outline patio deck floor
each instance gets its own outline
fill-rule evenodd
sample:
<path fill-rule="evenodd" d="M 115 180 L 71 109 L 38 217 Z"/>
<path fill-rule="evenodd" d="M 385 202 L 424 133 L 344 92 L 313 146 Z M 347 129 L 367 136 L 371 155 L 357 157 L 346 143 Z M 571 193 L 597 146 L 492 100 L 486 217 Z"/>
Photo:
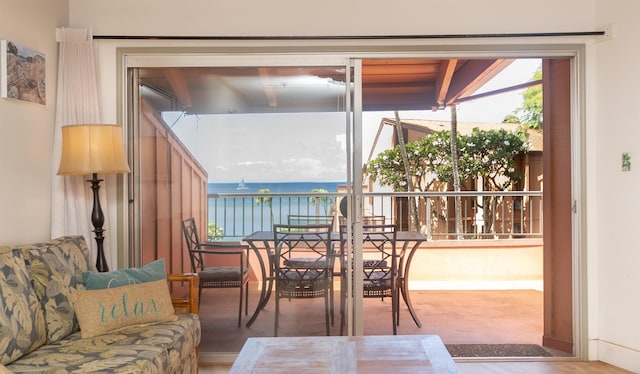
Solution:
<path fill-rule="evenodd" d="M 414 334 L 439 335 L 445 344 L 541 344 L 543 332 L 543 294 L 539 290 L 412 290 L 411 294 L 412 302 L 423 325 L 420 329 L 414 323 L 406 307 L 401 303 L 399 334 Z M 203 336 L 200 346 L 200 352 L 215 353 L 225 352 L 238 353 L 248 337 L 273 336 L 274 316 L 274 305 L 273 298 L 249 329 L 244 325 L 249 318 L 243 316 L 243 325 L 237 328 L 238 289 L 204 289 L 200 311 Z M 324 310 L 323 299 L 309 299 L 281 300 L 281 310 L 279 336 L 324 335 Z M 391 335 L 391 299 L 364 299 L 364 334 L 369 335 Z M 259 295 L 254 283 L 250 289 L 249 306 L 249 316 L 255 307 Z M 332 335 L 339 335 L 338 300 L 336 296 L 336 319 L 331 331 Z"/>

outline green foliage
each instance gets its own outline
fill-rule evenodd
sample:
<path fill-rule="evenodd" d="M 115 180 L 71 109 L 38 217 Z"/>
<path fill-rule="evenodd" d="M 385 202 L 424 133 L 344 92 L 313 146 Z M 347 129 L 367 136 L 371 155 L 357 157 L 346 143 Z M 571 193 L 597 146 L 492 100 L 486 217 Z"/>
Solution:
<path fill-rule="evenodd" d="M 435 181 L 429 172 L 438 170 L 442 175 L 451 166 L 446 164 L 446 154 L 450 144 L 447 132 L 437 132 L 413 142 L 409 142 L 405 144 L 409 167 L 409 174 L 414 177 L 414 188 L 423 192 Z M 381 153 L 366 166 L 365 173 L 382 185 L 392 186 L 395 191 L 407 191 L 407 182 L 400 147 L 396 146 L 395 148 Z"/>
<path fill-rule="evenodd" d="M 522 179 L 522 174 L 516 170 L 515 158 L 518 154 L 527 152 L 529 146 L 527 134 L 523 131 L 509 132 L 503 129 L 498 130 L 482 131 L 477 128 L 475 128 L 470 136 L 466 137 L 467 142 L 464 149 L 460 150 L 461 155 L 465 160 L 466 164 L 469 169 L 466 172 L 467 177 L 478 176 L 482 177 L 488 183 L 488 187 L 493 190 L 504 190 L 508 188 L 512 182 Z"/>
<path fill-rule="evenodd" d="M 516 171 L 515 156 L 528 150 L 528 140 L 526 132 L 522 130 L 511 132 L 504 130 L 482 130 L 475 128 L 470 135 L 458 135 L 457 139 L 458 153 L 458 171 L 462 181 L 470 181 L 482 177 L 490 190 L 504 190 L 514 181 L 518 180 L 522 177 L 520 173 Z M 416 190 L 427 192 L 436 181 L 450 183 L 453 179 L 453 171 L 449 131 L 442 131 L 433 133 L 417 140 L 406 144 L 407 155 L 409 162 L 409 174 L 413 177 Z M 396 191 L 406 191 L 406 181 L 405 172 L 399 145 L 393 149 L 382 152 L 366 166 L 365 173 L 372 179 L 383 185 L 390 186 Z"/>
<path fill-rule="evenodd" d="M 520 123 L 520 119 L 517 115 L 513 114 L 509 114 L 507 115 L 506 115 L 502 122 L 503 123 L 519 124 Z"/>
<path fill-rule="evenodd" d="M 207 231 L 208 236 L 208 240 L 211 241 L 218 240 L 224 237 L 224 230 L 223 228 L 216 225 L 212 222 L 209 222 L 208 225 L 208 233 Z"/>
<path fill-rule="evenodd" d="M 272 203 L 272 198 L 269 196 L 262 196 L 260 197 L 255 197 L 254 201 L 256 205 L 265 205 L 269 206 L 270 222 L 270 224 L 273 224 L 274 219 Z M 257 191 L 260 194 L 270 194 L 270 190 L 268 189 L 261 189 Z"/>
<path fill-rule="evenodd" d="M 542 129 L 542 105 L 543 101 L 542 92 L 542 85 L 538 85 L 527 88 L 523 93 L 523 106 L 515 110 L 513 114 L 516 115 L 520 118 L 520 123 L 525 124 L 530 128 L 535 129 Z M 531 80 L 533 81 L 542 79 L 542 70 L 540 66 L 535 72 Z"/>
<path fill-rule="evenodd" d="M 321 196 L 312 196 L 308 199 L 310 203 L 316 205 L 317 208 L 322 207 L 325 214 L 327 213 L 329 208 L 333 202 L 333 198 L 331 197 L 325 196 L 319 197 Z M 314 189 L 310 192 L 313 194 L 320 194 L 327 193 L 329 192 L 325 189 Z"/>
<path fill-rule="evenodd" d="M 272 198 L 268 196 L 263 196 L 265 197 L 256 197 L 254 201 L 258 205 L 264 204 L 267 205 L 271 206 Z M 261 189 L 257 191 L 260 194 L 269 194 L 271 190 L 267 189 Z"/>

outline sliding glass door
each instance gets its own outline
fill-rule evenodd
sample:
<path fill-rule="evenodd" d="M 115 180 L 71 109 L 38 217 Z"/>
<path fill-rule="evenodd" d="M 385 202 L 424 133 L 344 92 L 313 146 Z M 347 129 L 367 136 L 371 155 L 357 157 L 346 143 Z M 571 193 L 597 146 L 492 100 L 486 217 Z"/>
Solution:
<path fill-rule="evenodd" d="M 295 56 L 245 56 L 234 59 L 216 57 L 191 59 L 187 57 L 169 64 L 160 57 L 129 61 L 131 120 L 129 125 L 133 160 L 130 208 L 130 256 L 132 264 L 144 264 L 156 258 L 165 258 L 170 272 L 192 272 L 181 225 L 184 219 L 194 217 L 201 241 L 234 243 L 243 242 L 253 234 L 272 231 L 274 224 L 289 224 L 293 216 L 332 216 L 334 233 L 355 217 L 339 207 L 343 199 L 353 212 L 359 201 L 357 192 L 362 190 L 361 164 L 359 80 L 355 79 L 351 61 L 341 57 L 303 58 Z M 250 290 L 248 312 L 232 343 L 219 338 L 225 329 L 235 328 L 239 299 L 237 290 L 203 289 L 201 302 L 201 317 L 204 334 L 201 352 L 239 351 L 247 336 L 274 336 L 276 288 L 273 282 L 274 236 L 270 234 L 250 243 Z M 324 335 L 325 308 L 322 294 L 319 298 L 281 299 L 278 314 L 278 336 Z M 347 284 L 355 283 L 341 279 L 341 266 L 352 262 L 335 258 L 329 298 L 330 303 L 331 335 L 358 331 L 351 296 L 358 295 L 357 286 L 346 298 Z M 209 266 L 230 265 L 212 258 L 207 260 Z M 340 245 L 334 241 L 332 249 L 338 252 Z"/>
<path fill-rule="evenodd" d="M 414 212 L 421 226 L 415 229 L 409 207 L 410 195 L 398 196 L 376 184 L 375 194 L 370 194 L 373 184 L 363 178 L 365 164 L 386 149 L 423 136 L 431 124 L 402 127 L 397 111 L 433 113 L 472 95 L 497 70 L 504 68 L 510 58 L 468 53 L 465 60 L 459 52 L 449 52 L 449 58 L 423 52 L 329 54 L 320 52 L 304 54 L 288 53 L 262 54 L 223 48 L 205 53 L 133 53 L 127 56 L 129 86 L 127 110 L 131 160 L 129 265 L 139 265 L 164 256 L 171 272 L 192 271 L 181 227 L 182 219 L 194 217 L 202 240 L 222 242 L 245 242 L 256 233 L 270 232 L 275 224 L 289 223 L 292 216 L 332 216 L 336 233 L 344 223 L 345 238 L 362 238 L 365 216 L 386 215 L 385 223 L 397 223 L 399 230 L 448 235 L 448 228 L 436 227 L 439 222 L 448 225 L 455 214 L 449 207 L 425 205 Z M 237 328 L 238 290 L 204 290 L 200 313 L 203 325 L 201 352 L 238 352 L 247 337 L 273 336 L 275 320 L 273 269 L 269 264 L 274 250 L 273 232 L 254 241 L 250 256 L 251 275 L 248 314 L 242 316 L 242 328 Z M 344 249 L 344 256 L 335 261 L 330 303 L 331 335 L 392 334 L 391 298 L 363 300 L 365 260 L 362 240 L 333 241 L 335 253 Z M 302 300 L 282 298 L 278 314 L 278 336 L 325 335 L 325 310 L 323 297 Z M 398 294 L 403 326 L 420 324 L 405 294 Z M 575 88 L 562 81 L 563 109 L 577 108 Z M 555 127 L 561 131 L 576 125 L 575 115 Z M 571 170 L 562 169 L 563 183 L 570 186 Z M 434 191 L 429 190 L 424 201 L 436 201 Z M 566 243 L 566 254 L 570 255 L 575 243 Z M 399 283 L 407 292 L 408 277 Z M 438 83 L 431 87 L 425 81 L 432 78 Z M 364 319 L 373 310 L 380 315 Z M 414 264 L 414 272 L 427 272 Z M 561 286 L 566 292 L 572 289 L 570 284 Z M 515 52 L 495 54 L 513 57 Z M 570 308 L 562 314 L 567 317 L 572 313 Z"/>

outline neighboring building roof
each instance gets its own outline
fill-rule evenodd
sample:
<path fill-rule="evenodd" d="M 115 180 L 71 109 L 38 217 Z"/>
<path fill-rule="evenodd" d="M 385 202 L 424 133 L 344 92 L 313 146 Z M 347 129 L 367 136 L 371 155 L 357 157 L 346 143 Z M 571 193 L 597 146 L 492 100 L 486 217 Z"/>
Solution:
<path fill-rule="evenodd" d="M 440 131 L 449 131 L 451 128 L 451 123 L 447 121 L 412 119 L 401 120 L 402 126 L 404 128 L 418 132 L 422 132 L 426 135 Z M 496 130 L 503 129 L 509 131 L 514 131 L 521 127 L 521 124 L 503 123 L 462 122 L 458 122 L 457 127 L 458 133 L 465 135 L 471 134 L 473 128 L 479 128 L 483 130 Z M 543 131 L 536 129 L 529 129 L 527 130 L 531 146 L 530 151 L 543 151 Z M 381 127 L 385 125 L 394 126 L 396 122 L 393 118 L 383 118 L 380 125 Z"/>

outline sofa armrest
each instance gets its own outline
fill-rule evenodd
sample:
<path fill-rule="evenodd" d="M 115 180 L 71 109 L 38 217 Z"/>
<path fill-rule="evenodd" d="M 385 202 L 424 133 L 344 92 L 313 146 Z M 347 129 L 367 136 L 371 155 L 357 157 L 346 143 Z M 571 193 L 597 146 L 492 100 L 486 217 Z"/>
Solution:
<path fill-rule="evenodd" d="M 176 297 L 172 295 L 172 302 L 176 313 L 189 313 L 198 314 L 198 301 L 199 289 L 198 274 L 187 273 L 183 274 L 167 274 L 167 280 L 173 287 L 176 282 L 187 282 L 188 284 L 187 294 L 183 297 Z"/>

